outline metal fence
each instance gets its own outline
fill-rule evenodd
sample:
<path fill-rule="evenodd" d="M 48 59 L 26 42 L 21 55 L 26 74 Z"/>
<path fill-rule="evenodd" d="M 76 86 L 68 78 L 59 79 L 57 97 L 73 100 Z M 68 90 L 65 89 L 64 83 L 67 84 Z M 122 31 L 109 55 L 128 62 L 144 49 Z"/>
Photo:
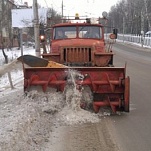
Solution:
<path fill-rule="evenodd" d="M 143 46 L 146 46 L 151 47 L 151 37 L 143 36 L 145 37 L 140 36 L 132 35 L 123 34 L 125 35 L 121 34 L 118 34 L 118 35 L 117 39 L 122 41 L 125 42 L 126 41 L 139 44 Z"/>

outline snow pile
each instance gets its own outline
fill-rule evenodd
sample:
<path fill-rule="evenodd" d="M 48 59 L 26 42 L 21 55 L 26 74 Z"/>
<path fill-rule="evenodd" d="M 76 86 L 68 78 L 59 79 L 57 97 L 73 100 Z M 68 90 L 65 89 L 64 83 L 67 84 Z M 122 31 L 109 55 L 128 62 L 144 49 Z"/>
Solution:
<path fill-rule="evenodd" d="M 77 71 L 73 70 L 69 70 L 68 73 L 67 85 L 66 85 L 64 93 L 66 102 L 66 105 L 64 109 L 59 113 L 58 117 L 58 121 L 59 121 L 63 124 L 69 125 L 80 124 L 89 122 L 94 123 L 99 122 L 99 119 L 97 115 L 85 110 L 81 109 L 81 104 L 83 103 L 85 109 L 90 109 L 85 107 L 89 107 L 90 104 L 92 104 L 92 96 L 91 91 L 89 87 L 82 87 L 81 83 L 82 84 L 84 76 L 82 75 Z M 77 79 L 81 81 L 77 86 L 76 81 Z"/>
<path fill-rule="evenodd" d="M 59 93 L 61 92 L 56 92 L 52 91 L 48 93 L 39 93 L 38 91 L 34 91 L 28 92 L 27 96 L 23 91 L 24 90 L 20 89 L 9 94 L 8 96 L 6 95 L 0 99 L 0 120 L 2 121 L 0 124 L 0 150 L 36 150 L 35 148 L 39 149 L 40 147 L 39 145 L 44 142 L 48 138 L 50 129 L 51 128 L 51 124 L 53 124 L 54 113 L 55 113 L 61 110 L 64 103 L 63 94 Z"/>
<path fill-rule="evenodd" d="M 31 124 L 35 121 L 34 120 L 38 119 L 39 115 L 39 114 L 36 109 L 31 106 L 30 103 L 25 101 L 24 98 L 22 91 L 20 90 L 21 91 L 16 91 L 16 93 L 11 93 L 11 97 L 9 96 L 2 98 L 0 104 L 0 118 L 2 122 L 0 124 L 0 146 L 0 150 L 18 150 L 25 145 L 22 144 L 24 144 L 23 142 L 28 140 L 28 133 L 33 125 Z"/>
<path fill-rule="evenodd" d="M 29 94 L 25 97 L 28 101 L 30 100 L 35 103 L 40 107 L 42 111 L 49 114 L 53 114 L 58 113 L 57 116 L 56 121 L 57 119 L 58 124 L 63 125 L 70 125 L 86 123 L 88 122 L 93 123 L 99 122 L 100 120 L 97 114 L 91 113 L 90 111 L 84 110 L 80 108 L 79 100 L 79 96 L 77 92 L 74 96 L 72 95 L 73 98 L 72 99 L 71 104 L 67 104 L 64 96 L 63 93 L 57 92 L 56 93 L 54 89 L 54 92 L 42 93 L 37 92 L 39 91 L 32 91 L 27 93 Z"/>
<path fill-rule="evenodd" d="M 78 110 L 73 110 L 70 108 L 67 107 L 63 109 L 59 114 L 57 119 L 58 121 L 59 122 L 64 125 L 64 124 L 67 125 L 83 124 L 84 123 L 96 123 L 100 121 L 100 120 L 97 114 L 92 113 L 88 111 L 81 109 L 77 111 Z"/>
<path fill-rule="evenodd" d="M 60 92 L 56 92 L 56 90 L 54 89 L 50 89 L 49 88 L 50 92 L 45 93 L 34 90 L 31 91 L 26 94 L 28 95 L 24 98 L 27 100 L 30 100 L 35 103 L 40 107 L 42 111 L 53 115 L 55 113 L 59 112 L 64 106 L 65 102 L 63 94 Z"/>
<path fill-rule="evenodd" d="M 65 95 L 64 94 L 60 92 L 56 92 L 54 88 L 54 91 L 52 88 L 50 92 L 44 93 L 43 92 L 39 93 L 38 91 L 30 91 L 25 98 L 25 99 L 29 101 L 30 100 L 34 103 L 38 104 L 38 105 L 41 109 L 44 112 L 52 115 L 56 113 L 57 113 L 56 122 L 60 125 L 70 125 L 86 123 L 95 123 L 100 121 L 99 117 L 98 115 L 86 110 L 81 109 L 80 104 L 81 97 L 82 97 L 80 92 L 78 91 L 72 92 L 74 91 L 70 88 L 72 87 L 68 87 L 68 90 L 65 91 L 67 92 L 66 94 L 68 101 L 65 99 Z M 68 99 L 70 98 L 71 100 Z"/>

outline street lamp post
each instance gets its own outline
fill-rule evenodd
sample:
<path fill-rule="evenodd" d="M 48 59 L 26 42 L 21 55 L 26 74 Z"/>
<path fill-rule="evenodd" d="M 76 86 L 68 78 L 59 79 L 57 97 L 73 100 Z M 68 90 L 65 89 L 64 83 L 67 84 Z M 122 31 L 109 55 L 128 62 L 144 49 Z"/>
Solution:
<path fill-rule="evenodd" d="M 141 12 L 141 44 L 142 48 L 144 44 L 144 17 L 142 11 Z"/>
<path fill-rule="evenodd" d="M 125 30 L 125 17 L 123 17 L 123 44 L 124 42 L 125 38 L 124 40 L 125 36 L 124 38 Z"/>

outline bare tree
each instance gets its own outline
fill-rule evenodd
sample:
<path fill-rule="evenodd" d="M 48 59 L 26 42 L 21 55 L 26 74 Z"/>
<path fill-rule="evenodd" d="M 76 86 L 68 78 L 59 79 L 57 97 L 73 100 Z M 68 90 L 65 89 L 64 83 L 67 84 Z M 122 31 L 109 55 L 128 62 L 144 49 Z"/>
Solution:
<path fill-rule="evenodd" d="M 150 29 L 151 31 L 151 1 L 149 0 L 129 0 L 120 0 L 116 5 L 112 6 L 110 12 L 109 11 L 109 16 L 112 21 L 111 23 L 110 21 L 110 25 L 112 24 L 113 26 L 113 23 L 115 27 L 119 29 L 119 32 L 122 32 L 123 30 L 122 28 L 124 27 L 125 29 L 124 28 L 125 33 L 137 34 L 141 34 L 141 30 L 146 31 Z M 126 25 L 123 26 L 123 24 L 124 24 Z"/>
<path fill-rule="evenodd" d="M 150 31 L 151 29 L 151 11 L 149 14 L 149 9 L 151 6 L 151 1 L 149 4 L 149 0 L 144 0 L 145 11 L 145 15 L 147 19 L 149 28 Z"/>
<path fill-rule="evenodd" d="M 5 52 L 5 48 L 7 48 L 9 44 L 9 38 L 6 37 L 9 37 L 9 33 L 8 35 L 10 27 L 10 22 L 8 21 L 11 21 L 7 18 L 11 15 L 8 14 L 8 9 L 6 8 L 7 6 L 7 1 L 2 0 L 1 2 L 1 6 L 0 21 L 0 27 L 1 43 L 1 47 L 3 55 L 5 59 L 5 63 L 8 63 L 8 57 Z M 8 77 L 10 85 L 13 90 L 14 87 L 12 81 L 10 72 L 8 72 Z M 5 30 L 5 34 L 4 32 Z"/>
<path fill-rule="evenodd" d="M 4 10 L 5 8 L 4 0 L 2 0 L 1 3 L 1 9 L 0 7 L 1 11 L 0 14 L 1 12 L 0 17 L 0 28 L 1 42 L 1 47 L 5 60 L 5 62 L 8 62 L 8 58 L 4 50 L 5 46 L 4 31 L 6 31 L 4 27 L 7 27 L 5 26 L 4 26 L 6 21 L 5 18 L 6 15 Z"/>

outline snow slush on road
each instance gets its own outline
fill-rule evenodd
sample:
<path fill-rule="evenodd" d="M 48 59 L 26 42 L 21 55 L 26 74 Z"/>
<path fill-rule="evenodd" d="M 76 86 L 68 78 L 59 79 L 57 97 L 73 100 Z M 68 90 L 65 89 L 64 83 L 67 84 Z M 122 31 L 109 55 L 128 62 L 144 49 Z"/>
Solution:
<path fill-rule="evenodd" d="M 66 85 L 63 93 L 59 92 L 56 92 L 56 89 L 49 88 L 47 93 L 42 93 L 44 92 L 39 93 L 39 91 L 31 91 L 27 92 L 27 97 L 32 98 L 35 100 L 45 100 L 43 101 L 48 103 L 47 104 L 43 109 L 44 112 L 52 114 L 57 113 L 58 113 L 58 120 L 59 120 L 61 124 L 69 125 L 76 124 L 91 122 L 91 123 L 98 122 L 99 120 L 98 115 L 94 113 L 93 114 L 92 104 L 92 100 L 93 100 L 91 91 L 89 87 L 85 86 L 86 87 L 81 87 L 80 91 L 79 89 L 80 85 L 77 85 L 75 81 L 77 77 L 81 77 L 81 84 L 83 78 L 78 71 L 73 70 L 69 70 L 68 72 L 68 76 L 67 83 Z M 58 99 L 58 96 L 62 97 Z M 52 91 L 54 95 L 52 95 Z M 78 86 L 78 90 L 77 88 Z"/>

